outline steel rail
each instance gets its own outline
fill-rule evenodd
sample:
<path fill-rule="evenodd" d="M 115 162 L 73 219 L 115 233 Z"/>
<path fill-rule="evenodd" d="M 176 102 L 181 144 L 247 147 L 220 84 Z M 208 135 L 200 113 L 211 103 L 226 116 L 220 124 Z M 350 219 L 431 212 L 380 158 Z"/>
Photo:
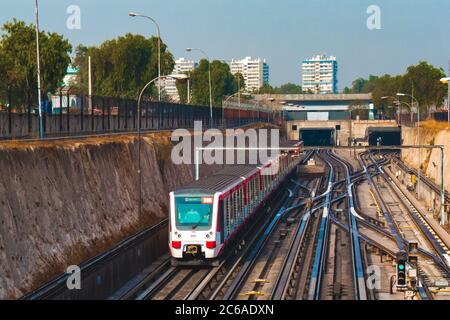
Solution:
<path fill-rule="evenodd" d="M 357 217 L 359 217 L 356 211 L 353 196 L 353 184 L 350 178 L 350 168 L 351 168 L 350 164 L 333 154 L 329 155 L 342 164 L 346 172 L 347 183 L 346 184 L 348 192 L 347 202 L 348 208 L 349 221 L 352 252 L 352 256 L 354 275 L 354 283 L 355 295 L 357 300 L 367 300 L 368 297 L 364 274 L 364 271 L 362 253 L 359 238 L 359 233 L 357 221 Z"/>
<path fill-rule="evenodd" d="M 136 244 L 152 236 L 164 228 L 168 226 L 168 219 L 164 219 L 158 223 L 122 241 L 108 250 L 94 257 L 87 260 L 80 265 L 80 271 L 85 278 L 98 267 L 110 262 L 115 257 L 131 247 L 136 246 Z M 29 300 L 51 299 L 64 291 L 68 290 L 66 283 L 70 275 L 71 274 L 64 273 L 46 283 L 37 289 L 23 296 L 22 299 Z"/>
<path fill-rule="evenodd" d="M 397 258 L 396 257 L 396 254 L 392 251 L 380 243 L 364 235 L 359 234 L 360 240 L 364 240 L 363 241 L 371 246 L 375 247 L 382 251 L 393 259 Z M 418 287 L 418 292 L 422 300 L 430 300 L 434 299 L 432 294 L 428 288 L 428 287 L 424 286 L 422 279 L 419 277 L 421 281 L 422 285 L 422 287 Z M 331 216 L 331 219 L 333 223 L 339 227 L 347 232 L 350 232 L 349 227 L 338 220 L 333 216 Z"/>
<path fill-rule="evenodd" d="M 335 178 L 334 167 L 329 160 L 324 159 L 329 168 L 328 183 L 327 191 L 325 194 L 325 199 L 326 205 L 324 206 L 320 220 L 319 231 L 312 267 L 309 290 L 308 291 L 308 300 L 319 300 L 320 298 L 322 278 L 323 270 L 325 266 L 326 254 L 326 249 L 328 244 L 329 226 L 329 215 L 331 208 L 331 198 L 333 187 L 333 182 Z"/>
<path fill-rule="evenodd" d="M 374 182 L 370 173 L 369 173 L 367 165 L 363 158 L 362 154 L 358 156 L 358 160 L 363 168 L 369 182 L 371 188 L 374 192 L 376 202 L 377 202 L 386 221 L 388 225 L 389 229 L 395 240 L 399 250 L 404 250 L 403 236 L 400 236 L 401 233 L 397 225 L 393 219 L 391 214 L 387 207 L 387 206 L 380 193 L 379 189 Z M 376 171 L 381 174 L 380 168 L 376 166 Z"/>
<path fill-rule="evenodd" d="M 384 171 L 381 167 L 383 177 L 390 187 L 393 192 L 395 192 L 405 208 L 406 208 L 412 219 L 416 225 L 421 231 L 439 255 L 442 260 L 447 266 L 447 270 L 450 274 L 450 250 L 447 246 L 442 240 L 434 229 L 426 220 L 422 215 L 417 207 L 409 200 L 407 196 L 397 185 Z"/>

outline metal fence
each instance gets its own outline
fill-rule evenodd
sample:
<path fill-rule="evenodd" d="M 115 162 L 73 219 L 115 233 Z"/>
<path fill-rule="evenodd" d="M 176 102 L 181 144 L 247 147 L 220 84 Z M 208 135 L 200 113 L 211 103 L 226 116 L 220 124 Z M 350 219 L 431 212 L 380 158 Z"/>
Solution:
<path fill-rule="evenodd" d="M 42 119 L 44 137 L 53 137 L 120 132 L 132 132 L 137 130 L 139 120 L 137 108 L 137 101 L 128 99 L 121 99 L 95 96 L 90 99 L 86 96 L 64 95 L 60 94 L 49 104 L 44 105 Z M 232 127 L 254 122 L 267 122 L 272 121 L 270 113 L 256 110 L 241 110 L 238 115 L 236 110 L 224 112 L 221 107 L 214 107 L 210 117 L 210 108 L 205 106 L 197 106 L 163 102 L 143 101 L 141 105 L 141 130 L 171 130 L 179 128 L 193 128 L 195 121 L 202 121 L 204 127 Z M 14 112 L 14 107 L 7 106 L 6 110 L 0 111 L 0 139 L 14 139 L 35 138 L 39 137 L 39 116 L 37 110 L 29 108 L 27 112 Z"/>
<path fill-rule="evenodd" d="M 437 121 L 448 122 L 450 117 L 448 112 L 446 111 L 440 111 L 432 113 L 432 119 L 436 120 Z"/>

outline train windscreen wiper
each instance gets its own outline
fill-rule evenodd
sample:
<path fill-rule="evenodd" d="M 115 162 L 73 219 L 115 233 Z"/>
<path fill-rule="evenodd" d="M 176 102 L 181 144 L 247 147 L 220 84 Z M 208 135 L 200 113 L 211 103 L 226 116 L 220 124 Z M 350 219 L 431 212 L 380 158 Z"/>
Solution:
<path fill-rule="evenodd" d="M 196 224 L 192 226 L 192 230 L 196 229 L 200 224 L 203 220 L 204 216 L 202 217 L 201 217 L 200 221 L 196 223 Z M 210 214 L 211 213 L 208 213 L 208 217 Z"/>

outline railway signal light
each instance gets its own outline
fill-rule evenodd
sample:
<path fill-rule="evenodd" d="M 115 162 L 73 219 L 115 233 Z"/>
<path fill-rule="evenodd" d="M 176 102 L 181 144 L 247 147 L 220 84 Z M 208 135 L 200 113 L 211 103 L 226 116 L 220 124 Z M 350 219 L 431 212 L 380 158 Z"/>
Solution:
<path fill-rule="evenodd" d="M 397 255 L 397 266 L 396 270 L 397 276 L 397 287 L 406 287 L 407 283 L 407 275 L 406 271 L 407 257 L 408 259 L 406 252 L 401 251 Z"/>

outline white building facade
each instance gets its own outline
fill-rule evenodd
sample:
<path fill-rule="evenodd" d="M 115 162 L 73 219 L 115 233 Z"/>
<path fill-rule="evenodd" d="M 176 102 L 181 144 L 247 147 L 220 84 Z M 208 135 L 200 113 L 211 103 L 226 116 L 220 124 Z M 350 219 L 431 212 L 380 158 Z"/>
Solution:
<path fill-rule="evenodd" d="M 309 59 L 304 60 L 302 64 L 302 88 L 303 92 L 319 94 L 330 94 L 338 92 L 337 84 L 338 82 L 337 77 L 338 65 L 336 57 L 333 56 L 317 55 Z"/>
<path fill-rule="evenodd" d="M 197 63 L 192 60 L 188 60 L 184 58 L 180 58 L 175 61 L 174 68 L 172 74 L 176 74 L 189 73 L 197 67 Z M 162 84 L 165 93 L 172 101 L 176 102 L 180 101 L 179 95 L 176 86 L 176 80 L 172 78 L 166 78 Z"/>
<path fill-rule="evenodd" d="M 240 73 L 243 77 L 245 81 L 245 90 L 251 92 L 256 91 L 269 82 L 269 65 L 267 64 L 265 59 L 258 58 L 254 59 L 250 57 L 245 57 L 244 59 L 234 60 L 234 59 L 229 62 L 230 66 L 230 70 L 233 75 Z"/>

